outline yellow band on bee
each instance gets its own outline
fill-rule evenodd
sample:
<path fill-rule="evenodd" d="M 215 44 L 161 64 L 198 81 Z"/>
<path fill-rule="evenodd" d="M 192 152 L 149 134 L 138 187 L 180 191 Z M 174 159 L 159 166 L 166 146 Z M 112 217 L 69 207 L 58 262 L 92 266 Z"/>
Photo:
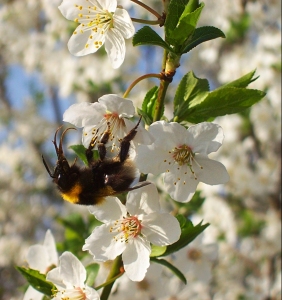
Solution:
<path fill-rule="evenodd" d="M 79 201 L 79 196 L 82 190 L 82 186 L 79 184 L 75 184 L 70 190 L 70 191 L 61 194 L 64 200 L 68 201 L 74 204 L 78 203 Z"/>

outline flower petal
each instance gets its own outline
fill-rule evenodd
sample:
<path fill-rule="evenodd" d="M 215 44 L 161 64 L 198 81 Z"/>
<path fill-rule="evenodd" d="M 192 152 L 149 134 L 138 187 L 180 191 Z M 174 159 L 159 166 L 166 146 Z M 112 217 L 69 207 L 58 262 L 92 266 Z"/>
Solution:
<path fill-rule="evenodd" d="M 45 274 L 48 268 L 49 266 L 50 268 L 49 254 L 45 246 L 41 245 L 32 245 L 28 250 L 27 256 L 26 258 L 30 268 L 37 270 L 42 273 Z"/>
<path fill-rule="evenodd" d="M 81 56 L 96 52 L 104 43 L 105 41 L 105 36 L 102 32 L 102 30 L 98 30 L 98 32 L 94 34 L 92 34 L 92 32 L 90 28 L 86 28 L 86 30 L 82 23 L 76 29 L 70 39 L 68 43 L 68 48 L 71 54 L 72 54 L 76 56 Z"/>
<path fill-rule="evenodd" d="M 132 100 L 126 99 L 118 96 L 114 94 L 106 94 L 108 95 L 104 95 L 98 99 L 99 103 L 103 104 L 106 108 L 108 112 L 114 113 L 118 114 L 120 118 L 122 117 L 126 117 L 130 118 L 134 115 L 135 111 L 135 109 Z"/>
<path fill-rule="evenodd" d="M 117 8 L 117 9 L 115 12 L 113 20 L 114 20 L 113 24 L 116 29 L 120 32 L 125 39 L 129 39 L 130 38 L 134 35 L 135 31 L 132 21 L 127 11 L 124 9 Z"/>
<path fill-rule="evenodd" d="M 126 206 L 128 212 L 132 215 L 136 215 L 149 214 L 153 212 L 159 212 L 160 210 L 159 200 L 157 188 L 152 183 L 148 185 L 140 188 L 129 192 L 127 197 Z"/>
<path fill-rule="evenodd" d="M 58 264 L 58 255 L 56 247 L 55 239 L 50 230 L 47 230 L 44 241 L 44 244 L 43 244 L 47 251 L 49 256 L 49 266 L 53 265 L 57 266 Z"/>
<path fill-rule="evenodd" d="M 59 269 L 60 275 L 62 279 L 65 284 L 70 284 L 73 286 L 77 286 L 79 287 L 84 286 L 84 283 L 86 279 L 86 271 L 84 267 L 77 257 L 75 256 L 70 252 L 67 251 L 63 253 L 59 259 Z"/>
<path fill-rule="evenodd" d="M 142 226 L 142 232 L 151 243 L 155 245 L 162 246 L 171 244 L 175 242 L 179 239 L 181 232 L 179 223 L 176 218 L 168 213 L 152 213 L 143 217 Z"/>
<path fill-rule="evenodd" d="M 206 154 L 206 155 L 212 152 L 216 152 L 221 146 L 224 138 L 223 130 L 222 129 L 219 125 L 207 122 L 203 122 L 193 126 L 189 127 L 188 132 L 192 135 L 193 139 L 192 141 L 187 141 L 187 143 L 192 149 L 194 153 L 199 153 Z"/>
<path fill-rule="evenodd" d="M 124 218 L 122 217 L 126 216 L 127 212 L 125 207 L 120 201 L 117 197 L 106 197 L 106 199 L 100 204 L 92 206 L 88 206 L 90 213 L 94 215 L 97 219 L 98 220 L 104 223 L 113 221 Z"/>
<path fill-rule="evenodd" d="M 86 300 L 100 300 L 100 297 L 97 291 L 94 289 L 88 286 L 85 286 L 84 290 L 86 298 Z"/>
<path fill-rule="evenodd" d="M 183 143 L 183 139 L 187 133 L 187 131 L 185 127 L 180 125 L 179 123 L 173 122 L 169 123 L 164 121 L 157 121 L 150 126 L 149 129 L 150 134 L 156 139 L 154 143 L 157 146 L 164 149 L 169 151 L 171 150 L 176 146 L 182 145 Z"/>
<path fill-rule="evenodd" d="M 87 8 L 89 5 L 89 3 L 85 0 L 64 0 L 59 7 L 58 7 L 63 16 L 67 19 L 73 21 L 78 17 L 78 14 L 87 14 L 88 12 Z M 79 4 L 80 7 L 76 6 Z"/>
<path fill-rule="evenodd" d="M 114 69 L 119 68 L 120 66 L 123 62 L 124 61 L 126 48 L 125 47 L 125 43 L 124 39 L 122 35 L 117 29 L 113 28 L 112 27 L 109 31 L 108 29 L 105 39 L 105 49 L 108 55 L 108 57 Z"/>
<path fill-rule="evenodd" d="M 60 269 L 61 268 L 57 267 L 48 272 L 46 276 L 46 280 L 51 282 L 56 285 L 56 287 L 62 288 L 66 288 L 66 284 L 64 283 L 60 274 Z"/>
<path fill-rule="evenodd" d="M 154 145 L 139 145 L 137 148 L 137 154 L 135 158 L 135 161 L 136 165 L 140 171 L 146 174 L 149 173 L 153 173 L 151 174 L 157 175 L 166 171 L 168 167 L 168 163 L 173 159 L 169 155 L 168 151 L 164 150 L 164 149 L 153 144 Z"/>
<path fill-rule="evenodd" d="M 74 104 L 69 107 L 65 112 L 63 116 L 63 121 L 66 122 L 70 123 L 78 127 L 83 127 L 87 125 L 91 125 L 93 127 L 94 124 L 98 124 L 102 119 L 104 116 L 106 109 L 106 108 L 103 104 L 97 103 L 98 102 L 94 103 L 83 102 L 83 103 Z M 88 143 L 87 147 L 90 144 Z"/>
<path fill-rule="evenodd" d="M 29 286 L 26 291 L 24 295 L 23 300 L 42 300 L 44 296 L 45 295 L 36 290 L 31 286 Z"/>
<path fill-rule="evenodd" d="M 227 171 L 224 165 L 218 161 L 212 160 L 205 156 L 201 155 L 197 155 L 196 158 L 197 162 L 202 166 L 202 169 L 199 169 L 196 173 L 199 181 L 203 182 L 210 185 L 223 184 L 229 181 L 229 176 Z"/>
<path fill-rule="evenodd" d="M 94 257 L 95 260 L 100 261 L 114 260 L 117 256 L 121 254 L 127 246 L 127 244 L 118 239 L 117 242 L 114 238 L 117 233 L 111 231 L 112 223 L 107 223 L 109 224 L 104 224 L 95 228 L 90 236 L 86 239 L 85 244 L 82 249 L 84 251 L 88 250 Z"/>
<path fill-rule="evenodd" d="M 150 133 L 141 125 L 139 125 L 137 129 L 137 132 L 132 142 L 137 146 L 137 144 L 142 144 L 149 145 L 153 143 L 154 139 Z M 136 125 L 136 124 L 133 125 L 131 129 Z M 127 121 L 129 120 L 125 120 L 125 122 Z"/>
<path fill-rule="evenodd" d="M 193 177 L 190 177 L 189 173 L 191 174 L 190 169 L 188 172 L 187 167 L 182 166 L 179 171 L 178 173 L 168 172 L 164 174 L 164 178 L 165 188 L 166 190 L 174 200 L 181 202 L 186 202 L 190 201 L 192 197 L 196 190 L 199 180 L 197 180 Z M 178 180 L 179 177 L 182 180 Z M 187 169 L 187 175 L 186 173 L 185 175 L 186 171 Z"/>
<path fill-rule="evenodd" d="M 125 271 L 128 277 L 133 281 L 140 281 L 144 279 L 145 275 L 150 264 L 150 256 L 151 250 L 149 242 L 144 239 L 140 236 L 138 236 L 129 243 L 126 248 L 122 255 L 124 266 Z"/>
<path fill-rule="evenodd" d="M 114 12 L 116 10 L 117 6 L 117 1 L 115 0 L 97 0 L 97 2 L 99 2 L 101 6 L 104 10 L 109 10 L 107 11 Z"/>

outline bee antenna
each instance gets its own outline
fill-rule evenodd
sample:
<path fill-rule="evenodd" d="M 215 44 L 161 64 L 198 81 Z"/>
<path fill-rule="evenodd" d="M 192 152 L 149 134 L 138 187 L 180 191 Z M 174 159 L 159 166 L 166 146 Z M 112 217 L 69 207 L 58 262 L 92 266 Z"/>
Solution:
<path fill-rule="evenodd" d="M 58 148 L 56 140 L 57 140 L 57 134 L 59 130 L 64 126 L 62 124 L 56 131 L 54 137 L 53 144 L 54 144 L 57 155 L 58 157 L 59 155 L 59 148 Z"/>
<path fill-rule="evenodd" d="M 76 130 L 76 128 L 71 128 L 73 127 L 65 129 L 62 134 L 60 139 L 59 146 L 57 144 L 57 134 L 59 130 L 63 127 L 63 125 L 59 127 L 56 131 L 54 137 L 53 143 L 55 147 L 55 148 L 58 158 L 59 159 L 63 154 L 62 144 L 65 133 L 69 130 L 72 129 Z"/>
<path fill-rule="evenodd" d="M 43 163 L 48 173 L 51 178 L 55 178 L 55 177 L 51 172 L 42 154 L 42 157 Z"/>
<path fill-rule="evenodd" d="M 76 128 L 71 127 L 66 129 L 65 129 L 62 134 L 60 139 L 59 150 L 58 150 L 61 155 L 63 154 L 62 144 L 64 136 L 68 130 L 72 130 L 70 129 L 76 130 Z"/>

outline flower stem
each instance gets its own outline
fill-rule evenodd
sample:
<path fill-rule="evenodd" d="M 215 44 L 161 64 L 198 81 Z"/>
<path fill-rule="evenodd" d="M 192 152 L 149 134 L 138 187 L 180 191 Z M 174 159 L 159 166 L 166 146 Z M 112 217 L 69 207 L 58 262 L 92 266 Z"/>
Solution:
<path fill-rule="evenodd" d="M 161 80 L 159 89 L 158 96 L 156 104 L 153 118 L 153 122 L 155 122 L 161 119 L 164 106 L 164 101 L 167 89 L 170 82 L 165 80 Z"/>
<path fill-rule="evenodd" d="M 121 255 L 115 259 L 113 263 L 112 268 L 108 276 L 106 281 L 111 283 L 105 286 L 100 297 L 100 300 L 108 300 L 108 298 L 111 292 L 111 290 L 115 281 L 116 277 L 118 278 L 121 272 L 120 269 L 122 266 L 122 260 Z"/>
<path fill-rule="evenodd" d="M 104 283 L 96 287 L 95 286 L 95 290 L 98 290 L 108 285 L 113 282 L 117 279 L 123 275 L 123 272 L 120 272 L 118 275 L 110 279 Z"/>
<path fill-rule="evenodd" d="M 139 5 L 147 10 L 157 17 L 159 19 L 163 18 L 162 17 L 160 14 L 150 7 L 143 3 L 137 0 L 130 0 L 133 2 Z"/>
<path fill-rule="evenodd" d="M 135 22 L 143 24 L 154 25 L 160 24 L 161 22 L 161 20 L 150 20 L 152 21 L 148 20 L 141 19 L 135 18 L 131 18 L 132 21 Z"/>
<path fill-rule="evenodd" d="M 144 79 L 153 77 L 158 78 L 162 78 L 162 75 L 161 74 L 153 73 L 148 73 L 150 74 L 146 74 L 141 76 L 132 82 L 130 86 L 128 87 L 123 96 L 123 98 L 126 98 L 135 85 L 139 82 Z"/>

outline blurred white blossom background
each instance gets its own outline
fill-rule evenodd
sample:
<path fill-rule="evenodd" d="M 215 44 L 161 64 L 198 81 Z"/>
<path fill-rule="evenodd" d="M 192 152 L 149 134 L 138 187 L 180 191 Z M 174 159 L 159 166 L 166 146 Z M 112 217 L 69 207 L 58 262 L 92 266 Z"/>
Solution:
<path fill-rule="evenodd" d="M 191 217 L 196 223 L 202 220 L 211 224 L 200 237 L 183 249 L 175 259 L 175 265 L 188 266 L 182 270 L 189 282 L 186 287 L 159 266 L 151 266 L 144 281 L 138 284 L 123 278 L 120 283 L 119 290 L 111 299 L 147 299 L 171 300 L 210 299 L 218 300 L 239 299 L 277 300 L 281 298 L 281 181 L 281 19 L 281 2 L 277 0 L 244 0 L 228 1 L 206 1 L 201 24 L 215 25 L 226 33 L 227 39 L 218 39 L 202 44 L 183 61 L 171 89 L 177 85 L 177 78 L 192 69 L 198 78 L 208 78 L 213 88 L 242 76 L 254 69 L 260 77 L 250 86 L 267 92 L 267 96 L 259 103 L 241 114 L 218 118 L 214 121 L 224 129 L 225 137 L 223 145 L 216 155 L 228 170 L 231 179 L 226 185 L 213 187 L 200 184 L 201 196 L 206 198 L 200 210 L 196 211 Z M 0 299 L 22 299 L 23 290 L 17 288 L 26 282 L 13 267 L 24 263 L 28 247 L 43 240 L 46 230 L 50 228 L 58 241 L 63 235 L 63 228 L 54 220 L 57 215 L 65 216 L 75 211 L 85 215 L 87 209 L 62 202 L 55 190 L 42 163 L 41 154 L 54 163 L 55 158 L 51 141 L 56 128 L 61 125 L 64 110 L 74 103 L 87 101 L 94 102 L 102 95 L 108 93 L 123 94 L 133 78 L 148 72 L 159 73 L 161 53 L 148 47 L 133 48 L 129 39 L 125 60 L 120 69 L 112 69 L 105 51 L 101 49 L 94 55 L 75 57 L 68 52 L 67 43 L 75 25 L 64 18 L 58 9 L 62 0 L 1 0 L 0 7 L 0 230 Z M 153 86 L 153 81 L 148 80 L 135 87 L 130 95 L 136 106 L 140 105 L 147 90 Z M 131 16 L 146 14 L 128 0 L 118 2 L 127 7 Z M 160 11 L 162 0 L 143 0 Z M 78 134 L 68 135 L 67 143 L 72 144 L 79 141 Z M 129 291 L 125 297 L 122 291 Z M 167 101 L 171 100 L 168 94 Z"/>

